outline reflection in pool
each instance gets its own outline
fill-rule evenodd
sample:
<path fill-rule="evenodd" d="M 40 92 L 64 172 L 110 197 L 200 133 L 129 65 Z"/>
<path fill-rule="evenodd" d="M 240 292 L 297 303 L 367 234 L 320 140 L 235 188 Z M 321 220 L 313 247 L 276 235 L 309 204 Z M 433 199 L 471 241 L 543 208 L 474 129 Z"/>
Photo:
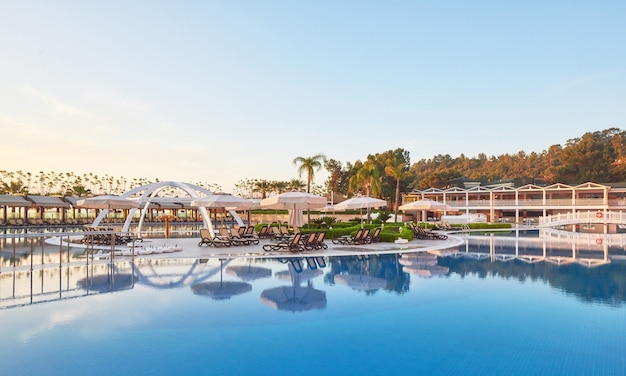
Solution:
<path fill-rule="evenodd" d="M 106 264 L 53 267 L 33 271 L 2 268 L 0 275 L 0 302 L 2 374 L 205 374 L 209 375 L 352 374 L 626 374 L 624 349 L 626 266 L 621 260 L 625 250 L 619 247 L 573 246 L 543 238 L 535 232 L 512 236 L 485 234 L 467 237 L 467 244 L 446 252 L 327 257 L 316 260 L 303 258 L 267 259 L 198 259 L 138 260 Z"/>

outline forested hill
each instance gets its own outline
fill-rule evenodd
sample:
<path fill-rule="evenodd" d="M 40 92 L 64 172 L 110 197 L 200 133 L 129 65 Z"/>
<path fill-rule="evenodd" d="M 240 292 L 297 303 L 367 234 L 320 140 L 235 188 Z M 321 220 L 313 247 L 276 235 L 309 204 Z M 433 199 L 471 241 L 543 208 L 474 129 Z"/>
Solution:
<path fill-rule="evenodd" d="M 554 145 L 540 153 L 532 152 L 530 154 L 520 151 L 516 154 L 506 154 L 498 156 L 488 156 L 483 153 L 469 159 L 462 154 L 455 158 L 448 155 L 438 155 L 430 159 L 423 159 L 416 162 L 410 167 L 415 180 L 415 188 L 424 189 L 431 187 L 442 188 L 458 185 L 466 178 L 484 183 L 506 180 L 513 180 L 518 185 L 540 182 L 548 184 L 557 183 L 575 185 L 587 182 L 605 183 L 626 181 L 626 132 L 614 127 L 601 131 L 586 133 L 580 137 L 568 140 L 564 146 Z"/>

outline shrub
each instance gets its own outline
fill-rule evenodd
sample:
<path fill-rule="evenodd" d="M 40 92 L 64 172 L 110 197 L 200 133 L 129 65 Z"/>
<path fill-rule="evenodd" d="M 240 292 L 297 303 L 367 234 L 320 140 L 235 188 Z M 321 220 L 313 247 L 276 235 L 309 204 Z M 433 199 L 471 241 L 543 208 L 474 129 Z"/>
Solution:
<path fill-rule="evenodd" d="M 327 227 L 331 227 L 333 225 L 337 223 L 337 218 L 332 216 L 326 216 L 322 218 L 323 223 L 326 224 Z"/>

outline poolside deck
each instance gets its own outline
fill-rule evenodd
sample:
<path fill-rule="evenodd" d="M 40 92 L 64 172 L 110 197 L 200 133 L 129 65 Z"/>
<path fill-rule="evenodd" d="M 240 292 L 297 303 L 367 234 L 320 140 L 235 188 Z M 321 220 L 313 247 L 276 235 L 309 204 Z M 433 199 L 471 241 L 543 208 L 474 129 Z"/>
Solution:
<path fill-rule="evenodd" d="M 161 259 L 182 258 L 226 258 L 249 257 L 276 258 L 306 256 L 338 256 L 368 254 L 383 254 L 434 251 L 442 250 L 463 244 L 463 239 L 450 234 L 447 240 L 422 240 L 416 239 L 402 244 L 383 242 L 360 245 L 345 245 L 335 244 L 328 240 L 324 242 L 328 245 L 327 249 L 299 252 L 279 251 L 265 252 L 261 246 L 271 241 L 262 239 L 258 245 L 245 245 L 225 247 L 205 246 L 198 246 L 199 238 L 168 238 L 148 239 L 135 243 L 135 258 L 157 258 Z M 132 247 L 126 246 L 115 246 L 116 251 L 122 251 L 126 253 Z M 59 238 L 50 238 L 47 243 L 58 245 Z M 174 247 L 181 250 L 173 252 L 165 252 L 161 250 Z M 96 246 L 95 249 L 104 250 L 110 249 L 110 246 Z M 129 258 L 132 256 L 114 255 L 114 259 Z M 86 247 L 82 245 L 72 244 L 72 247 Z M 144 253 L 151 251 L 155 252 L 148 254 Z"/>

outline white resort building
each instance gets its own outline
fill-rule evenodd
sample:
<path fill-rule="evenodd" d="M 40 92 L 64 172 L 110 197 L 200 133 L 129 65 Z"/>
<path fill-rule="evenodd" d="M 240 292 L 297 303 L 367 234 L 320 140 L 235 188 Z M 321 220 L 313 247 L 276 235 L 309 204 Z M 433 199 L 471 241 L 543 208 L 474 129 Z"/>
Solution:
<path fill-rule="evenodd" d="M 597 223 L 605 224 L 603 232 L 619 232 L 626 223 L 626 183 L 600 184 L 589 182 L 575 186 L 563 184 L 555 184 L 544 187 L 532 184 L 516 187 L 506 184 L 490 186 L 477 186 L 466 189 L 455 187 L 444 189 L 431 188 L 424 190 L 415 190 L 403 196 L 403 203 L 426 199 L 442 202 L 452 207 L 454 212 L 464 214 L 482 214 L 489 223 L 506 222 L 518 224 L 531 224 L 544 227 L 570 226 L 572 231 L 583 230 L 584 224 Z M 420 220 L 427 220 L 435 216 L 455 213 L 431 213 L 417 213 Z"/>

